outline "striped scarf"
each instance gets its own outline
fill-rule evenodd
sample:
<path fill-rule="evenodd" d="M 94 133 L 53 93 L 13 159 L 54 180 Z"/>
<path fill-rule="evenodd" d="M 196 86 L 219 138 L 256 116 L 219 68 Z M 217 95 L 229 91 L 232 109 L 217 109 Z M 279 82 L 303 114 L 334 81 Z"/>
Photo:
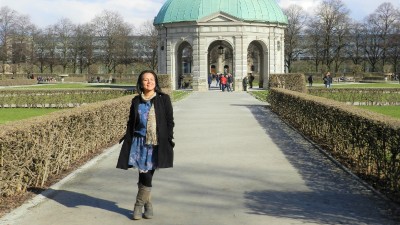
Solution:
<path fill-rule="evenodd" d="M 146 136 L 146 144 L 149 145 L 158 145 L 157 139 L 156 122 L 156 117 L 155 112 L 154 105 L 152 104 L 149 111 L 147 123 Z M 156 93 L 154 93 L 151 97 L 147 98 L 145 97 L 143 93 L 141 95 L 142 100 L 146 102 L 150 101 L 152 99 L 156 96 Z"/>

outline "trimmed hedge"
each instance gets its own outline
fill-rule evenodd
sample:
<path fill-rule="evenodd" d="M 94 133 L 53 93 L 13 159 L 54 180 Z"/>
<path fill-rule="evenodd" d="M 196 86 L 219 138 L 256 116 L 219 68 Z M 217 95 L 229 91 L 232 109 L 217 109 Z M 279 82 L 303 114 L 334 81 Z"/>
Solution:
<path fill-rule="evenodd" d="M 400 88 L 342 88 L 338 89 L 328 88 L 316 88 L 312 89 L 308 89 L 308 93 L 312 95 L 323 97 L 331 99 L 353 105 L 400 105 Z"/>
<path fill-rule="evenodd" d="M 59 174 L 63 171 L 69 169 L 71 164 L 78 159 L 92 153 L 100 151 L 112 143 L 116 143 L 123 134 L 125 130 L 132 95 L 119 98 L 91 104 L 76 108 L 54 112 L 47 115 L 19 121 L 4 125 L 0 125 L 0 163 L 2 180 L 0 184 L 1 196 L 6 196 L 15 195 L 22 192 L 25 192 L 28 187 L 42 187 L 49 177 Z"/>
<path fill-rule="evenodd" d="M 283 120 L 300 131 L 328 151 L 339 161 L 373 186 L 392 199 L 400 202 L 400 120 L 396 119 L 348 105 L 333 100 L 278 88 L 271 88 L 269 96 L 269 102 L 273 111 Z"/>
<path fill-rule="evenodd" d="M 305 78 L 304 74 L 298 74 L 292 73 L 294 74 L 270 74 L 268 85 L 269 83 L 269 89 L 272 88 L 282 88 L 291 90 L 305 93 L 307 90 L 306 85 Z"/>
<path fill-rule="evenodd" d="M 14 90 L 5 89 L 0 91 L 0 108 L 5 107 L 27 107 L 31 108 L 42 107 L 65 108 L 79 106 L 83 104 L 96 102 L 116 98 L 127 95 L 132 94 L 132 91 L 120 89 L 51 89 L 45 90 L 41 89 L 31 90 L 24 90 L 22 89 Z"/>
<path fill-rule="evenodd" d="M 1 80 L 0 78 L 0 86 L 15 86 L 32 85 L 37 84 L 37 80 L 35 79 L 7 79 Z"/>
<path fill-rule="evenodd" d="M 46 182 L 49 178 L 54 177 L 69 169 L 73 163 L 80 159 L 101 151 L 112 143 L 116 143 L 125 132 L 127 119 L 129 114 L 129 109 L 133 95 L 128 95 L 123 97 L 84 105 L 80 107 L 54 112 L 47 115 L 0 125 L 0 167 L 1 171 L 0 194 L 0 204 L 3 197 L 18 195 L 20 193 L 24 193 L 28 188 L 35 187 L 43 187 Z M 159 80 L 160 86 L 164 92 L 171 94 L 170 81 L 170 75 L 160 75 Z"/>

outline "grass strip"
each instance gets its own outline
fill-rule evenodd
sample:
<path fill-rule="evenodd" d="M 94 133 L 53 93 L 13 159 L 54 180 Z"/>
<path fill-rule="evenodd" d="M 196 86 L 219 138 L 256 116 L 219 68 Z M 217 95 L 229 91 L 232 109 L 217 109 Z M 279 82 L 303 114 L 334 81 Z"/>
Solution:
<path fill-rule="evenodd" d="M 61 109 L 49 108 L 0 108 L 0 124 L 4 124 L 10 122 L 29 118 L 43 115 L 56 111 L 60 110 Z"/>
<path fill-rule="evenodd" d="M 379 113 L 385 115 L 395 118 L 400 119 L 400 106 L 358 106 L 358 107 L 371 111 Z"/>

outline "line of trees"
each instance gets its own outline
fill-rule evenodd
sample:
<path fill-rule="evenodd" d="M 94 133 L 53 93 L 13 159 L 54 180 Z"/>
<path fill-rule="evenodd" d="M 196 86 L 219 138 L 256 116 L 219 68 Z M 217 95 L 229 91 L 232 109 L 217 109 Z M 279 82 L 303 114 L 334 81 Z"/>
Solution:
<path fill-rule="evenodd" d="M 338 72 L 341 66 L 345 63 L 350 62 L 352 72 L 399 72 L 400 54 L 400 11 L 390 3 L 386 2 L 381 4 L 373 13 L 369 15 L 361 22 L 355 21 L 349 17 L 350 10 L 345 6 L 342 0 L 323 0 L 317 7 L 313 15 L 308 15 L 303 8 L 297 5 L 292 5 L 284 10 L 289 22 L 285 35 L 285 64 L 288 72 L 292 71 L 294 62 L 301 58 L 313 61 L 313 68 L 315 72 L 326 71 L 331 71 Z"/>
<path fill-rule="evenodd" d="M 147 68 L 156 69 L 157 65 L 157 31 L 150 21 L 143 24 L 137 29 L 132 25 L 124 21 L 121 15 L 116 12 L 106 10 L 93 18 L 88 24 L 73 24 L 70 19 L 64 18 L 45 28 L 39 28 L 31 22 L 29 16 L 21 14 L 5 5 L 0 10 L 0 73 L 6 72 L 8 64 L 12 73 L 20 72 L 29 73 L 37 72 L 42 73 L 82 73 L 97 74 L 101 68 L 104 73 L 121 73 L 126 72 L 136 63 L 144 64 Z"/>

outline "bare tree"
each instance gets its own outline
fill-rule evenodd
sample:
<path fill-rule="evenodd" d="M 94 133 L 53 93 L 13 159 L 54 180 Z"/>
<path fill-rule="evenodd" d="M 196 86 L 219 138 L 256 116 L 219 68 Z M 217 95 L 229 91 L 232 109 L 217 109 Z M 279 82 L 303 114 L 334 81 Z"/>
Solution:
<path fill-rule="evenodd" d="M 388 43 L 390 44 L 390 48 L 388 48 L 386 56 L 387 57 L 387 61 L 393 66 L 393 72 L 397 73 L 399 72 L 400 60 L 400 24 L 398 21 L 394 26 L 393 32 L 388 38 Z"/>
<path fill-rule="evenodd" d="M 11 47 L 10 40 L 11 36 L 15 29 L 16 20 L 18 16 L 18 13 L 14 10 L 13 10 L 6 6 L 4 6 L 0 8 L 0 60 L 1 60 L 3 64 L 2 69 L 3 74 L 5 69 L 4 63 L 5 65 L 10 59 L 9 52 Z"/>
<path fill-rule="evenodd" d="M 387 51 L 390 46 L 390 44 L 388 40 L 390 35 L 393 33 L 394 26 L 398 20 L 399 10 L 395 8 L 391 3 L 385 2 L 380 5 L 370 17 L 368 21 L 371 27 L 376 31 L 379 38 L 380 46 L 382 52 L 381 54 L 382 68 L 386 63 L 386 57 Z"/>
<path fill-rule="evenodd" d="M 127 23 L 126 25 L 121 27 L 119 31 L 120 34 L 118 35 L 117 40 L 118 38 L 116 53 L 118 58 L 118 62 L 117 63 L 125 66 L 124 72 L 125 71 L 126 71 L 129 65 L 133 63 L 134 54 L 133 49 L 133 40 L 131 37 L 132 29 Z"/>
<path fill-rule="evenodd" d="M 337 34 L 342 34 L 346 26 L 349 20 L 349 10 L 345 6 L 341 0 L 325 0 L 317 7 L 316 14 L 316 18 L 319 22 L 321 26 L 321 35 L 323 39 L 323 63 L 330 69 L 335 56 L 340 49 L 336 49 L 342 45 L 334 45 L 334 39 L 338 38 Z"/>
<path fill-rule="evenodd" d="M 29 74 L 34 72 L 34 66 L 38 63 L 37 54 L 38 39 L 40 31 L 36 25 L 32 24 L 31 24 L 30 28 L 30 32 L 27 43 L 28 43 L 28 56 L 27 54 L 28 62 L 29 64 L 27 65 L 28 67 L 25 72 L 26 72 Z"/>
<path fill-rule="evenodd" d="M 321 26 L 319 21 L 314 19 L 310 19 L 308 23 L 308 27 L 305 30 L 305 34 L 304 40 L 307 51 L 306 53 L 312 58 L 314 62 L 315 72 L 319 72 L 319 67 L 323 59 L 323 37 L 321 36 L 322 30 L 321 31 L 322 26 Z"/>
<path fill-rule="evenodd" d="M 284 10 L 284 12 L 288 18 L 288 25 L 285 32 L 285 64 L 289 73 L 290 73 L 292 69 L 291 66 L 293 61 L 300 55 L 304 52 L 304 46 L 302 46 L 301 37 L 304 32 L 304 28 L 307 20 L 307 15 L 303 8 L 297 5 L 291 5 L 290 7 Z"/>
<path fill-rule="evenodd" d="M 349 44 L 345 46 L 346 57 L 350 58 L 354 65 L 361 65 L 364 60 L 364 49 L 362 44 L 365 37 L 364 28 L 362 24 L 357 22 L 354 22 L 350 24 L 349 35 L 350 37 Z"/>
<path fill-rule="evenodd" d="M 141 35 L 141 40 L 138 44 L 138 49 L 139 57 L 142 58 L 149 68 L 153 70 L 156 70 L 157 66 L 157 57 L 158 41 L 157 43 L 158 32 L 154 25 L 153 26 L 152 21 L 146 21 L 140 26 L 139 31 L 140 37 Z"/>
<path fill-rule="evenodd" d="M 61 65 L 63 69 L 63 73 L 65 73 L 69 63 L 70 63 L 71 59 L 71 43 L 75 26 L 72 22 L 72 21 L 66 18 L 62 18 L 55 24 L 54 29 L 55 38 L 57 42 L 57 55 L 56 55 L 59 60 L 58 61 Z"/>
<path fill-rule="evenodd" d="M 29 58 L 30 60 L 30 41 L 33 29 L 34 29 L 34 25 L 30 22 L 30 18 L 28 16 L 20 15 L 22 16 L 17 16 L 17 18 L 15 24 L 13 33 L 13 37 L 11 41 L 12 43 L 12 63 L 16 64 L 25 63 L 26 63 Z"/>
<path fill-rule="evenodd" d="M 90 24 L 86 24 L 82 25 L 79 25 L 75 27 L 74 33 L 74 37 L 72 41 L 72 47 L 71 49 L 73 61 L 73 69 L 75 72 L 78 67 L 80 73 L 83 73 L 83 70 L 87 69 L 89 70 L 90 65 L 95 63 L 94 55 L 95 47 L 95 41 L 94 30 Z"/>
<path fill-rule="evenodd" d="M 54 72 L 54 66 L 57 65 L 57 46 L 58 42 L 57 42 L 55 30 L 55 26 L 48 26 L 44 31 L 42 35 L 41 43 L 44 51 L 43 50 L 44 55 L 42 56 L 43 62 L 43 63 L 47 64 L 51 74 L 52 73 Z"/>
<path fill-rule="evenodd" d="M 34 41 L 35 45 L 34 49 L 35 53 L 35 59 L 34 63 L 39 69 L 40 73 L 43 73 L 45 69 L 46 55 L 46 42 L 45 38 L 44 31 L 43 29 L 39 29 L 33 36 Z"/>
<path fill-rule="evenodd" d="M 369 16 L 368 16 L 364 24 L 365 30 L 364 29 L 365 35 L 365 36 L 363 40 L 363 44 L 365 51 L 365 53 L 367 60 L 371 66 L 371 71 L 373 72 L 377 72 L 378 61 L 379 62 L 380 61 L 383 54 L 383 50 L 381 47 L 382 42 L 381 41 L 380 31 L 379 27 L 375 26 L 373 21 L 376 21 L 376 16 L 377 15 L 373 14 Z"/>
<path fill-rule="evenodd" d="M 118 48 L 119 42 L 122 38 L 123 35 L 126 35 L 126 29 L 129 30 L 121 15 L 115 12 L 105 10 L 101 14 L 96 16 L 92 21 L 96 31 L 96 35 L 99 39 L 99 46 L 102 51 L 100 56 L 107 69 L 108 73 L 114 71 L 115 73 L 115 68 L 118 63 Z"/>
<path fill-rule="evenodd" d="M 347 22 L 349 21 L 342 21 L 344 22 L 340 25 L 335 27 L 333 31 L 333 36 L 335 37 L 332 41 L 332 47 L 331 47 L 333 55 L 334 69 L 335 72 L 338 72 L 339 70 L 340 65 L 346 60 L 346 53 L 345 49 L 348 44 L 349 44 L 350 38 L 349 33 L 350 27 L 350 23 Z"/>

